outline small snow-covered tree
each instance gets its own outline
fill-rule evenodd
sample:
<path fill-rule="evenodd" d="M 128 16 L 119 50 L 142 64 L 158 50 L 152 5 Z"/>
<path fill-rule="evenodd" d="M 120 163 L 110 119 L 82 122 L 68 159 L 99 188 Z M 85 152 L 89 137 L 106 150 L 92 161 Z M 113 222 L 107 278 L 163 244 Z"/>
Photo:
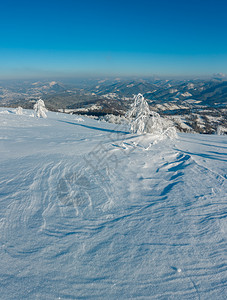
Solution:
<path fill-rule="evenodd" d="M 43 100 L 41 99 L 40 99 L 35 103 L 34 108 L 34 109 L 36 117 L 41 118 L 39 117 L 46 118 L 47 118 L 46 112 L 48 111 L 45 106 L 45 104 Z"/>
<path fill-rule="evenodd" d="M 126 118 L 129 119 L 130 126 L 130 130 L 132 133 L 136 133 L 140 134 L 147 133 L 162 135 L 164 135 L 170 138 L 172 138 L 176 137 L 176 131 L 174 127 L 169 127 L 157 112 L 151 111 L 147 102 L 144 98 L 142 94 L 138 94 L 138 95 L 134 97 L 134 102 L 131 107 L 129 111 L 126 114 Z"/>
<path fill-rule="evenodd" d="M 142 94 L 138 94 L 138 95 L 134 97 L 134 102 L 131 107 L 131 108 L 126 114 L 126 118 L 131 119 L 130 126 L 130 131 L 133 133 L 145 133 L 146 131 L 147 123 L 149 119 L 150 114 L 150 110 L 148 104 L 144 98 Z"/>
<path fill-rule="evenodd" d="M 225 135 L 227 133 L 227 129 L 224 127 L 220 125 L 219 124 L 216 131 L 217 135 Z"/>
<path fill-rule="evenodd" d="M 16 110 L 16 114 L 19 115 L 23 115 L 23 108 L 19 106 Z"/>
<path fill-rule="evenodd" d="M 162 133 L 162 124 L 160 116 L 158 113 L 151 111 L 147 102 L 144 98 L 142 94 L 138 94 L 138 95 L 134 97 L 134 102 L 132 105 L 130 110 L 126 113 L 126 117 L 130 119 L 131 119 L 130 124 L 130 129 L 132 133 Z"/>

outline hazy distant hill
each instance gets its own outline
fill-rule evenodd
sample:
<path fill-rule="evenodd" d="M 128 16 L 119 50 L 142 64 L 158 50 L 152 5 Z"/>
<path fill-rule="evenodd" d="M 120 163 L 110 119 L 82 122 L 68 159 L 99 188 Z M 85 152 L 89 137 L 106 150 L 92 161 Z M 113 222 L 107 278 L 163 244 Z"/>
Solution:
<path fill-rule="evenodd" d="M 144 95 L 152 109 L 167 117 L 175 118 L 174 121 L 179 130 L 184 131 L 203 132 L 210 133 L 215 132 L 218 125 L 227 126 L 227 77 L 216 75 L 210 79 L 196 79 L 188 80 L 151 78 L 141 79 L 127 79 L 113 78 L 103 79 L 99 78 L 56 81 L 18 81 L 0 82 L 0 105 L 14 107 L 21 106 L 25 108 L 32 108 L 37 99 L 42 98 L 49 110 L 58 111 L 62 111 L 99 116 L 107 114 L 123 115 L 133 101 L 133 96 L 139 93 Z"/>
<path fill-rule="evenodd" d="M 114 98 L 131 97 L 136 94 L 141 93 L 148 99 L 162 102 L 165 101 L 183 101 L 187 99 L 193 99 L 197 101 L 201 101 L 203 105 L 210 105 L 214 106 L 226 104 L 227 100 L 227 81 L 209 80 L 210 81 L 199 80 L 195 80 L 179 82 L 169 81 L 163 81 L 156 83 L 143 80 L 138 81 L 132 81 L 118 82 L 110 85 L 102 84 L 90 89 L 91 92 L 100 95 L 105 96 L 108 98 Z"/>

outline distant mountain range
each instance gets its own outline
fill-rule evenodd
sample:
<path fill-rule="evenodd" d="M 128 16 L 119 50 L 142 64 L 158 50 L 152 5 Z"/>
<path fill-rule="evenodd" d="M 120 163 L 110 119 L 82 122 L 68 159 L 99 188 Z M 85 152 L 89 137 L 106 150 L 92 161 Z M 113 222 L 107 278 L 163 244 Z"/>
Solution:
<path fill-rule="evenodd" d="M 227 104 L 227 80 L 222 81 L 214 79 L 208 81 L 200 80 L 182 81 L 184 82 L 178 81 L 168 80 L 155 82 L 151 82 L 143 80 L 135 81 L 117 82 L 109 85 L 101 84 L 97 86 L 90 89 L 91 92 L 104 97 L 114 99 L 112 98 L 121 99 L 127 97 L 131 97 L 136 94 L 141 93 L 148 99 L 154 101 L 162 102 L 169 101 L 182 101 L 190 99 L 200 101 L 201 105 L 222 106 Z"/>
<path fill-rule="evenodd" d="M 226 126 L 227 100 L 227 77 L 223 74 L 215 74 L 213 78 L 209 79 L 193 79 L 189 80 L 169 79 L 152 78 L 140 79 L 122 79 L 118 78 L 112 79 L 93 79 L 54 81 L 39 81 L 35 82 L 29 81 L 4 81 L 0 82 L 0 106 L 7 106 L 14 107 L 21 106 L 25 108 L 32 108 L 37 99 L 42 98 L 45 102 L 48 109 L 55 111 L 60 111 L 100 116 L 108 114 L 123 115 L 133 101 L 133 96 L 139 93 L 144 95 L 152 109 L 167 117 L 180 116 L 186 118 L 185 125 L 197 132 L 213 133 L 218 125 Z M 199 115 L 205 121 L 205 125 L 198 129 L 199 124 L 196 120 L 195 115 Z M 187 127 L 185 130 L 179 124 L 179 130 L 188 131 Z M 208 122 L 209 116 L 212 116 L 213 121 Z M 191 127 L 193 122 L 194 128 Z"/>

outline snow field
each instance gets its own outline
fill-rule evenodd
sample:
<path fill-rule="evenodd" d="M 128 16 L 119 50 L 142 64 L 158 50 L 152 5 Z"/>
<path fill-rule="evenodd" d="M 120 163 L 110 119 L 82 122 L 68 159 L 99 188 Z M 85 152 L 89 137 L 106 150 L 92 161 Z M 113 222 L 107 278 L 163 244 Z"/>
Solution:
<path fill-rule="evenodd" d="M 225 136 L 180 134 L 177 139 L 172 140 L 155 135 L 131 135 L 127 126 L 110 124 L 86 118 L 48 112 L 47 119 L 38 119 L 33 116 L 31 111 L 24 110 L 22 115 L 17 115 L 14 110 L 0 109 L 0 202 L 0 256 L 0 299 L 225 299 L 227 291 L 226 238 L 227 227 L 226 210 L 226 165 L 227 141 Z"/>

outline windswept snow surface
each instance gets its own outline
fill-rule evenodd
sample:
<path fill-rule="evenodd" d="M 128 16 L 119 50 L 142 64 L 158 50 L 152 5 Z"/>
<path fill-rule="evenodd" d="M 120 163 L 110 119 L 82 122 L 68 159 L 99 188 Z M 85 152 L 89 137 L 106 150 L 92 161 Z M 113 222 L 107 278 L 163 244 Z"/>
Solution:
<path fill-rule="evenodd" d="M 24 110 L 24 115 L 16 115 L 14 110 L 0 109 L 0 299 L 14 300 L 23 299 L 186 299 L 226 299 L 227 289 L 226 239 L 227 233 L 226 172 L 227 136 L 180 134 L 176 140 L 165 139 L 157 136 L 131 135 L 127 127 L 75 116 L 48 112 L 48 119 L 38 119 L 32 116 L 32 111 Z"/>

